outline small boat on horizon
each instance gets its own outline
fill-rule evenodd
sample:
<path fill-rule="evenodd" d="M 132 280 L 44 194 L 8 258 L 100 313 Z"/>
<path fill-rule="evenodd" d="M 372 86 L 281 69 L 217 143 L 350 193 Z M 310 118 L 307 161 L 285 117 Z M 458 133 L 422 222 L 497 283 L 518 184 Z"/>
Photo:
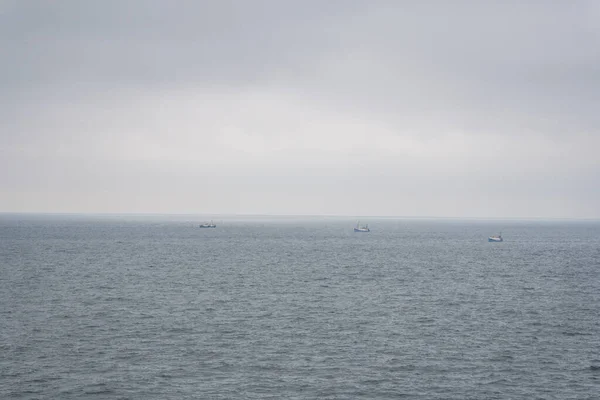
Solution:
<path fill-rule="evenodd" d="M 497 235 L 488 237 L 488 242 L 503 242 L 503 238 L 502 238 L 501 234 L 499 234 Z"/>
<path fill-rule="evenodd" d="M 370 232 L 370 230 L 368 226 L 368 224 L 364 225 L 365 226 L 360 226 L 360 221 L 359 221 L 354 229 L 354 232 Z"/>
<path fill-rule="evenodd" d="M 216 223 L 215 225 L 211 219 L 211 222 L 209 223 L 204 223 L 199 225 L 199 228 L 216 228 Z"/>

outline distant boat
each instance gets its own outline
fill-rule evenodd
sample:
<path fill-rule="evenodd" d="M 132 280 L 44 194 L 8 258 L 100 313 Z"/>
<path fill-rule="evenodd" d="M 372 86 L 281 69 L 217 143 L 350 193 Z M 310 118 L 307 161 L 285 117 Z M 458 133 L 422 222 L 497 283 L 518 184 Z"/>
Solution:
<path fill-rule="evenodd" d="M 215 225 L 211 219 L 211 222 L 209 223 L 204 223 L 199 225 L 199 228 L 216 228 L 216 223 Z"/>
<path fill-rule="evenodd" d="M 370 230 L 368 226 L 368 224 L 363 226 L 360 226 L 360 222 L 358 222 L 356 227 L 354 228 L 354 232 L 370 232 Z"/>
<path fill-rule="evenodd" d="M 488 242 L 503 242 L 503 238 L 502 238 L 501 234 L 496 235 L 498 236 L 492 236 L 488 237 Z"/>

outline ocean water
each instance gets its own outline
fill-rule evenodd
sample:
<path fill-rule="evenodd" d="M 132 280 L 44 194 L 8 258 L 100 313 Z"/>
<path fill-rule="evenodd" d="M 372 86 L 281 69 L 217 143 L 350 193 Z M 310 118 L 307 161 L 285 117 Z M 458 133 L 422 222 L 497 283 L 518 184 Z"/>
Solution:
<path fill-rule="evenodd" d="M 354 220 L 339 218 L 312 218 L 222 217 L 216 229 L 198 229 L 194 217 L 76 216 L 0 215 L 0 399 L 600 399 L 600 222 L 483 221 L 368 219 L 372 233 L 353 233 Z M 487 243 L 487 236 L 502 231 L 504 243 Z"/>

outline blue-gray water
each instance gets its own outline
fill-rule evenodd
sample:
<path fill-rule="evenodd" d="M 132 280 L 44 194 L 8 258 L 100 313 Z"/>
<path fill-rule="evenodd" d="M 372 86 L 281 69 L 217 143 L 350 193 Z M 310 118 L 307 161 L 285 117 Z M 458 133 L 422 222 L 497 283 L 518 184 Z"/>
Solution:
<path fill-rule="evenodd" d="M 585 399 L 600 398 L 600 224 L 596 222 L 453 221 L 370 219 L 371 234 L 352 233 L 355 220 L 337 218 L 250 218 L 226 219 L 215 229 L 197 229 L 198 220 L 184 217 L 102 217 L 32 216 L 0 214 L 0 399 Z M 486 237 L 502 230 L 504 243 L 487 243 Z"/>

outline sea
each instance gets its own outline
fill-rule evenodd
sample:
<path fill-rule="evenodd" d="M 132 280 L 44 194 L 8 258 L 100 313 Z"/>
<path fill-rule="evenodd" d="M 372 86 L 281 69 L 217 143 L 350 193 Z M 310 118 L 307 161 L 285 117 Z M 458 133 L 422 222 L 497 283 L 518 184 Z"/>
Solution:
<path fill-rule="evenodd" d="M 503 399 L 600 399 L 600 221 L 585 221 L 413 219 L 407 218 L 360 218 L 372 228 L 370 233 L 353 233 L 357 218 L 246 216 L 68 215 L 0 214 L 0 399 Z M 201 230 L 197 225 L 213 218 L 217 228 Z M 504 242 L 488 243 L 487 237 L 502 232 Z"/>

